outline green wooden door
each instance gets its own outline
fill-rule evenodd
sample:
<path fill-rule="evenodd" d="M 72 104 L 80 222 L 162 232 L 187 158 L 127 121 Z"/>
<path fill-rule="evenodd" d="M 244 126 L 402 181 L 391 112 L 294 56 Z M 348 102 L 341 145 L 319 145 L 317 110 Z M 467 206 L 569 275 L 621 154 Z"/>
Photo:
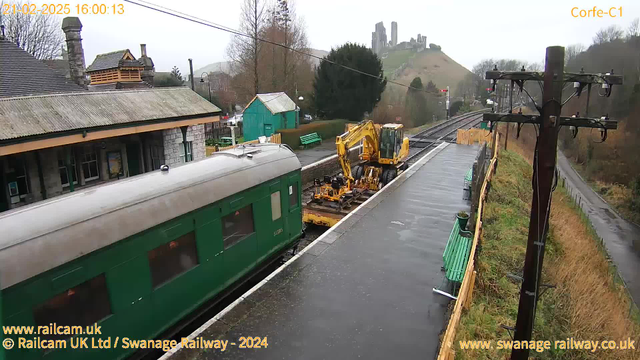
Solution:
<path fill-rule="evenodd" d="M 127 160 L 129 172 L 129 176 L 134 176 L 142 173 L 141 169 L 140 156 L 140 146 L 137 142 L 132 144 L 127 144 L 126 146 L 127 156 Z"/>

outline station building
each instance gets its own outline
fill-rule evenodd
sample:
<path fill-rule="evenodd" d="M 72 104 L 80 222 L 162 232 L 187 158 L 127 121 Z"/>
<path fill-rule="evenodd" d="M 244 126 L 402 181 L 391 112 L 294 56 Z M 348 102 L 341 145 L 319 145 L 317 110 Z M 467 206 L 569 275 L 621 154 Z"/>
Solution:
<path fill-rule="evenodd" d="M 67 42 L 69 70 L 67 76 L 42 62 L 0 36 L 0 185 L 0 212 L 74 191 L 81 187 L 93 186 L 159 169 L 163 163 L 172 167 L 205 157 L 205 141 L 204 124 L 219 122 L 220 110 L 187 87 L 153 88 L 149 81 L 151 59 L 136 60 L 128 50 L 109 56 L 116 68 L 105 62 L 99 71 L 100 79 L 93 84 L 86 72 L 80 34 L 82 26 L 78 18 L 64 18 L 63 25 Z M 106 81 L 110 73 L 116 74 L 112 82 Z M 121 77 L 120 70 L 126 71 L 127 78 Z"/>

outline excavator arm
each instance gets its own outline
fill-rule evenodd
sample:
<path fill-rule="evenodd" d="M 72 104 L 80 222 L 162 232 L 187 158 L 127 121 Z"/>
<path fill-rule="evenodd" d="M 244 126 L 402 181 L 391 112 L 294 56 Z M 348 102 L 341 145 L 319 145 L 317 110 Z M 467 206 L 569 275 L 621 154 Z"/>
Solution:
<path fill-rule="evenodd" d="M 351 166 L 349 158 L 349 149 L 354 146 L 364 139 L 363 146 L 363 160 L 370 161 L 376 161 L 379 152 L 378 145 L 379 144 L 378 133 L 372 120 L 368 120 L 359 124 L 346 133 L 336 137 L 336 143 L 338 158 L 343 171 L 344 176 L 348 183 L 348 187 L 350 188 L 354 181 L 354 179 L 351 173 Z"/>

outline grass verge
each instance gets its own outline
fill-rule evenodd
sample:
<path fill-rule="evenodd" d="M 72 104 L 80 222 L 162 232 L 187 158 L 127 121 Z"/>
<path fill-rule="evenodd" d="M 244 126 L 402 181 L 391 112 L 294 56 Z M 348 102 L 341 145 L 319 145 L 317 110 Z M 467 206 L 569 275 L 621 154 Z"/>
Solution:
<path fill-rule="evenodd" d="M 607 260 L 604 251 L 588 221 L 563 189 L 557 188 L 553 197 L 549 236 L 546 245 L 542 282 L 557 285 L 539 298 L 533 339 L 538 340 L 562 340 L 572 337 L 577 340 L 613 340 L 617 342 L 630 338 L 636 340 L 636 349 L 640 338 L 640 328 L 636 309 L 631 307 L 626 291 L 616 277 L 616 273 Z M 509 334 L 500 325 L 514 326 L 518 307 L 520 284 L 508 278 L 508 273 L 521 275 L 526 247 L 531 197 L 531 165 L 515 151 L 504 151 L 500 154 L 498 171 L 492 180 L 492 188 L 488 196 L 483 221 L 483 234 L 477 256 L 477 275 L 472 305 L 462 316 L 455 340 L 456 359 L 501 359 L 509 357 L 510 351 L 496 349 L 496 340 L 510 340 Z M 552 348 L 541 352 L 531 351 L 531 357 L 538 359 L 638 359 L 638 350 L 560 350 Z M 462 340 L 494 340 L 494 348 L 486 350 L 460 350 L 458 343 Z"/>

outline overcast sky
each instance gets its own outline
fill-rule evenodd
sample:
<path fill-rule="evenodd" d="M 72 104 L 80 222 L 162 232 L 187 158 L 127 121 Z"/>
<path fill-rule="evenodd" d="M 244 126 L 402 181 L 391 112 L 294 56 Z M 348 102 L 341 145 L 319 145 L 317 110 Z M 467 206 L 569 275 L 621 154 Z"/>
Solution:
<path fill-rule="evenodd" d="M 406 41 L 420 33 L 427 36 L 427 42 L 441 45 L 444 52 L 468 69 L 481 60 L 487 58 L 513 58 L 540 63 L 544 58 L 545 47 L 552 45 L 591 44 L 593 36 L 598 29 L 614 24 L 626 29 L 633 19 L 640 16 L 640 0 L 598 1 L 594 2 L 558 0 L 518 1 L 512 0 L 486 1 L 468 0 L 464 1 L 354 0 L 293 0 L 297 13 L 305 21 L 310 47 L 327 51 L 349 41 L 370 46 L 375 23 L 383 21 L 390 41 L 391 21 L 398 22 L 398 41 Z M 149 56 L 153 58 L 157 71 L 168 71 L 176 64 L 185 76 L 188 72 L 188 58 L 193 58 L 194 70 L 213 62 L 226 60 L 226 48 L 231 36 L 227 33 L 155 12 L 132 4 L 119 1 L 101 0 L 105 4 L 124 3 L 124 15 L 79 15 L 84 27 L 82 34 L 87 67 L 97 54 L 127 48 L 138 58 L 140 54 L 139 43 L 146 43 Z M 238 28 L 242 0 L 150 0 L 150 2 L 234 28 Z M 592 8 L 594 4 L 607 12 L 611 7 L 622 8 L 622 15 L 615 18 L 573 18 L 570 10 L 577 6 L 581 9 Z"/>

